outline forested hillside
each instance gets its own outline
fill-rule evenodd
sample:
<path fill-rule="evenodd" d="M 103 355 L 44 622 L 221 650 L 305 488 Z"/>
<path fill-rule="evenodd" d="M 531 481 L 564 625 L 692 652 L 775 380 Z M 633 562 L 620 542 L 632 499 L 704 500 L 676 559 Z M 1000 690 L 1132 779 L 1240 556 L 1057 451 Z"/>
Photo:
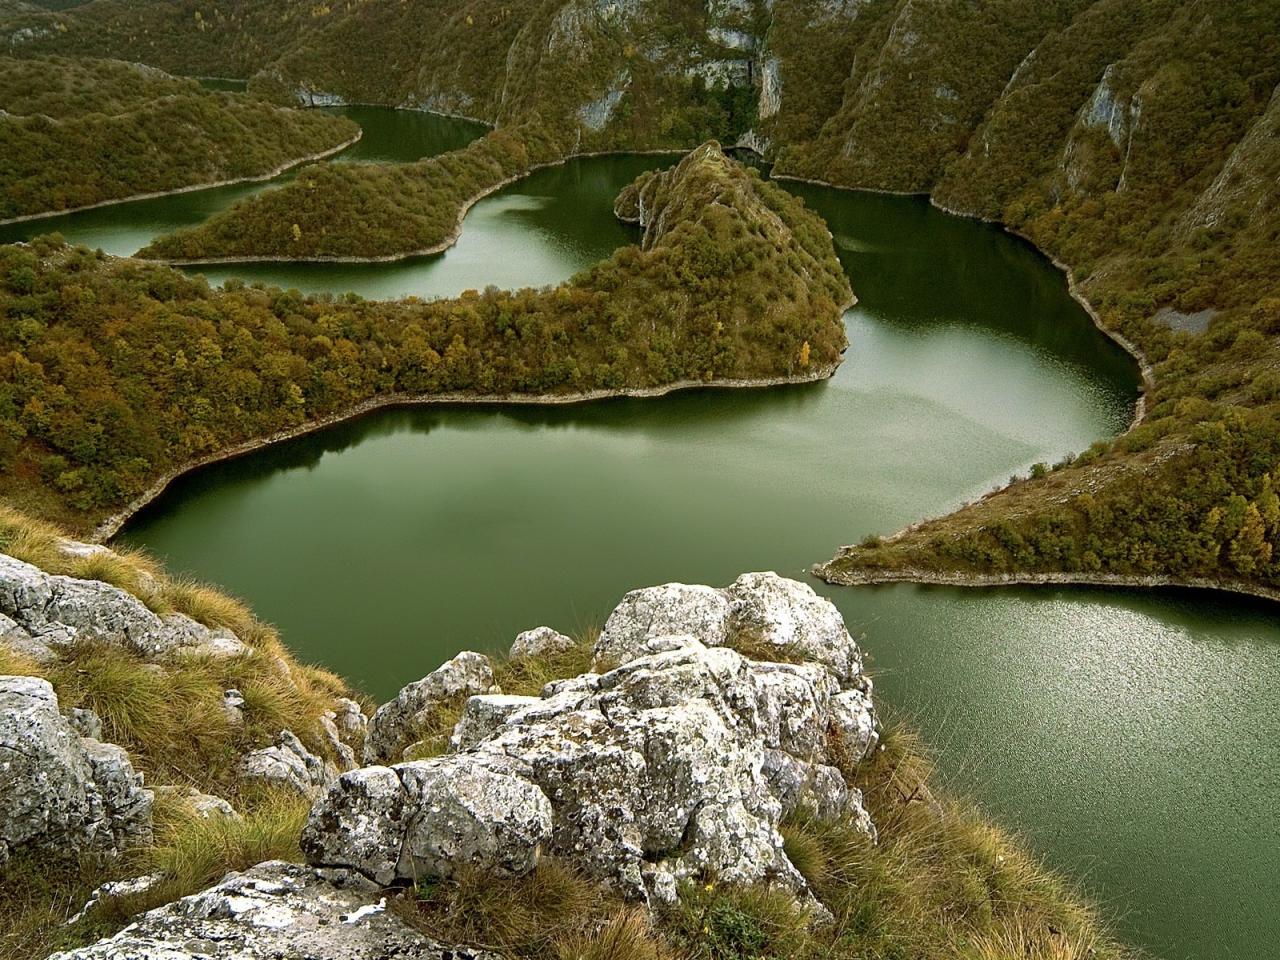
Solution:
<path fill-rule="evenodd" d="M 702 146 L 648 189 L 667 213 L 663 228 L 555 289 L 471 292 L 456 300 L 368 302 L 354 296 L 338 299 L 232 284 L 220 291 L 170 268 L 108 257 L 47 238 L 26 246 L 0 247 L 0 492 L 8 502 L 85 530 L 184 463 L 369 402 L 434 395 L 541 396 L 753 378 L 812 379 L 830 374 L 845 348 L 842 309 L 853 298 L 823 222 L 797 199 L 728 158 L 713 143 Z"/>
<path fill-rule="evenodd" d="M 191 80 L 178 79 L 153 68 L 118 61 L 57 58 L 19 59 L 0 58 L 0 220 L 68 209 L 199 184 L 263 176 L 297 160 L 332 150 L 359 135 L 358 127 L 344 118 L 284 108 L 242 95 L 209 92 Z"/>

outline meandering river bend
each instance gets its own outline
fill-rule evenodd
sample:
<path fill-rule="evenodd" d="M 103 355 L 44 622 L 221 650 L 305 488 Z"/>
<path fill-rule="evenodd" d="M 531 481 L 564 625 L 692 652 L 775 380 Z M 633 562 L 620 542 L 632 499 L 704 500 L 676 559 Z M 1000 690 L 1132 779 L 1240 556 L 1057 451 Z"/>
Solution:
<path fill-rule="evenodd" d="M 1051 461 L 1126 427 L 1138 383 L 1135 365 L 1093 327 L 1054 268 L 1027 246 L 990 227 L 941 214 L 922 201 L 788 184 L 827 218 L 860 302 L 846 317 L 852 348 L 831 382 L 765 391 L 712 391 L 557 408 L 448 407 L 385 411 L 186 476 L 128 526 L 120 539 L 245 597 L 303 658 L 323 662 L 382 698 L 462 648 L 503 649 L 519 629 L 545 623 L 567 630 L 600 620 L 628 588 L 670 580 L 724 583 L 746 569 L 774 569 L 794 577 L 841 545 L 951 508 L 1039 461 Z M 1280 617 L 1273 606 L 1211 594 L 1063 589 L 970 591 L 906 586 L 833 590 L 816 583 L 865 637 L 882 700 L 908 715 L 935 748 L 952 787 L 967 791 L 1105 902 L 1127 937 L 1165 958 L 1264 958 L 1280 947 Z M 554 284 L 636 236 L 610 216 L 615 192 L 659 157 L 604 157 L 540 171 L 475 206 L 458 245 L 441 256 L 380 265 L 244 265 L 205 274 L 380 297 L 452 295 L 468 288 Z M 58 230 L 70 239 L 127 255 L 164 230 L 195 221 L 263 185 L 244 185 L 144 201 L 0 228 L 0 241 Z M 425 114 L 347 107 L 367 133 L 341 160 L 406 160 L 465 144 L 478 127 Z"/>

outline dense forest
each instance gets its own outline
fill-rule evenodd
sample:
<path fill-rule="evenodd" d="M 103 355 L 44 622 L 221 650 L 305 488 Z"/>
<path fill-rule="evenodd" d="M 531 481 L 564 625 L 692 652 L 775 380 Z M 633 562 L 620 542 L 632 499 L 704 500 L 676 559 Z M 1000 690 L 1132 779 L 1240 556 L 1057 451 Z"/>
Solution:
<path fill-rule="evenodd" d="M 880 130 L 874 146 L 851 118 L 830 121 L 815 142 L 789 151 L 779 163 L 799 175 L 931 191 L 941 203 L 1002 221 L 1070 265 L 1102 323 L 1138 346 L 1153 366 L 1143 425 L 1113 443 L 1099 445 L 1050 469 L 1044 465 L 1004 493 L 883 544 L 872 536 L 865 547 L 847 548 L 823 572 L 836 581 L 909 570 L 1001 575 L 1017 571 L 1191 578 L 1280 585 L 1280 516 L 1271 487 L 1280 477 L 1280 143 L 1280 3 L 1258 3 L 1222 8 L 1154 0 L 1142 3 L 1096 2 L 1024 57 L 994 105 L 926 166 L 894 164 L 892 157 L 924 159 L 908 133 Z M 874 123 L 870 108 L 857 122 Z"/>
<path fill-rule="evenodd" d="M 53 237 L 0 249 L 0 491 L 10 503 L 84 530 L 191 459 L 346 410 L 370 399 L 429 394 L 540 395 L 661 386 L 675 382 L 826 375 L 839 362 L 845 343 L 841 312 L 852 296 L 823 222 L 799 200 L 735 162 L 711 142 L 692 153 L 661 181 L 654 198 L 667 210 L 663 228 L 554 289 L 470 292 L 455 300 L 368 302 L 356 297 L 313 297 L 232 283 L 219 290 L 170 268 L 69 247 Z"/>
<path fill-rule="evenodd" d="M 333 149 L 359 135 L 358 127 L 345 118 L 284 108 L 244 95 L 207 91 L 194 81 L 170 76 L 156 69 L 117 61 L 58 58 L 18 59 L 0 56 L 0 220 L 67 209 L 200 184 L 266 175 L 292 162 Z"/>

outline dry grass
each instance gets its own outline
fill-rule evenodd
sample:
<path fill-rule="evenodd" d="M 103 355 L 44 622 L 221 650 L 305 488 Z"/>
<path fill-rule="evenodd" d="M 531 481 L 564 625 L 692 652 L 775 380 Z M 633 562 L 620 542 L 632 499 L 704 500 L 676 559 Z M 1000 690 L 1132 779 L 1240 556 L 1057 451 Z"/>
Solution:
<path fill-rule="evenodd" d="M 492 658 L 495 681 L 507 695 L 538 696 L 546 684 L 555 680 L 576 676 L 591 669 L 594 644 L 599 633 L 599 627 L 587 627 L 575 636 L 575 646 L 565 651 L 541 656 L 506 657 L 502 655 Z M 433 758 L 447 752 L 451 734 L 462 714 L 467 697 L 461 696 L 437 705 L 418 720 L 415 742 L 405 752 L 406 759 L 415 760 Z"/>
<path fill-rule="evenodd" d="M 249 643 L 261 634 L 262 626 L 242 602 L 215 589 L 189 580 L 174 580 L 166 579 L 156 588 L 156 594 L 169 609 L 187 616 L 210 627 L 225 627 Z"/>
<path fill-rule="evenodd" d="M 537 697 L 546 684 L 555 680 L 573 677 L 591 670 L 594 646 L 600 631 L 600 627 L 591 625 L 574 633 L 575 646 L 566 651 L 543 656 L 529 656 L 513 658 L 502 656 L 496 658 L 494 663 L 495 681 L 506 694 Z"/>
<path fill-rule="evenodd" d="M 250 645 L 274 636 L 270 628 L 258 621 L 243 603 L 212 587 L 188 580 L 169 578 L 152 559 L 140 551 L 125 549 L 103 549 L 84 554 L 71 553 L 64 549 L 65 537 L 58 527 L 26 516 L 8 507 L 0 506 L 0 551 L 38 567 L 49 573 L 105 582 L 133 594 L 157 614 L 182 613 L 209 627 L 226 627 Z"/>
<path fill-rule="evenodd" d="M 312 751 L 328 756 L 331 751 L 320 732 L 317 719 L 333 700 L 324 672 L 292 671 L 273 655 L 261 651 L 235 658 L 184 657 L 157 666 L 126 650 L 108 644 L 81 643 L 62 651 L 59 660 L 40 671 L 52 681 L 63 709 L 86 706 L 102 717 L 105 738 L 124 746 L 150 782 L 189 785 L 224 796 L 236 786 L 236 765 L 243 752 L 272 742 L 282 729 L 292 729 Z M 244 724 L 233 723 L 223 708 L 224 690 L 239 689 L 245 698 Z"/>
<path fill-rule="evenodd" d="M 0 642 L 0 675 L 11 676 L 39 676 L 43 673 L 38 662 L 32 658 L 5 644 Z"/>
<path fill-rule="evenodd" d="M 601 886 L 556 860 L 545 858 L 528 876 L 517 879 L 500 879 L 467 870 L 452 879 L 420 884 L 415 894 L 397 903 L 397 912 L 417 928 L 440 941 L 484 946 L 511 956 L 549 960 L 558 960 L 563 946 L 591 941 L 601 923 L 609 923 L 613 915 L 629 909 Z"/>
<path fill-rule="evenodd" d="M 661 941 L 647 913 L 640 908 L 617 912 L 607 919 L 596 933 L 576 935 L 556 946 L 556 960 L 669 960 L 674 956 Z"/>
<path fill-rule="evenodd" d="M 113 934 L 139 913 L 206 888 L 230 871 L 242 870 L 268 859 L 301 860 L 298 840 L 309 804 L 292 794 L 262 793 L 247 800 L 243 820 L 198 817 L 183 801 L 156 798 L 156 846 L 132 851 L 117 863 L 30 856 L 11 861 L 0 874 L 0 960 L 38 960 L 57 950 L 74 948 Z M 92 891 L 104 882 L 148 874 L 161 873 L 164 880 L 144 894 L 105 899 L 86 917 L 72 925 L 67 922 L 82 909 Z"/>

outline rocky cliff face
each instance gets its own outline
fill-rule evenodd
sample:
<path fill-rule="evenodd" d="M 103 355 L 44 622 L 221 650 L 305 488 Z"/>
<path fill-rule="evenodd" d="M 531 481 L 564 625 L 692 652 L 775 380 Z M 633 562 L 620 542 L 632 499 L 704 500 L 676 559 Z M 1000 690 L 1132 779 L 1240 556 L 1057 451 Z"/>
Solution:
<path fill-rule="evenodd" d="M 875 714 L 858 652 L 834 607 L 801 584 L 767 574 L 743 576 L 726 591 L 672 584 L 633 593 L 613 612 L 595 648 L 598 671 L 549 684 L 537 698 L 480 693 L 469 698 L 453 734 L 454 751 L 435 759 L 364 768 L 341 776 L 313 809 L 302 844 L 314 866 L 352 870 L 383 886 L 473 868 L 504 876 L 527 874 L 543 855 L 561 858 L 632 897 L 656 905 L 673 905 L 681 882 L 706 874 L 737 883 L 773 882 L 806 897 L 807 884 L 784 854 L 778 825 L 784 815 L 802 807 L 858 821 L 869 834 L 873 829 L 857 791 L 850 789 L 835 764 L 861 761 L 877 744 Z M 492 681 L 463 654 L 426 681 L 441 702 Z M 367 756 L 386 756 L 385 723 L 374 722 Z M 417 705 L 425 701 L 421 682 L 406 694 Z M 739 654 L 733 645 L 748 647 L 758 660 Z M 404 694 L 390 706 L 400 717 Z"/>

